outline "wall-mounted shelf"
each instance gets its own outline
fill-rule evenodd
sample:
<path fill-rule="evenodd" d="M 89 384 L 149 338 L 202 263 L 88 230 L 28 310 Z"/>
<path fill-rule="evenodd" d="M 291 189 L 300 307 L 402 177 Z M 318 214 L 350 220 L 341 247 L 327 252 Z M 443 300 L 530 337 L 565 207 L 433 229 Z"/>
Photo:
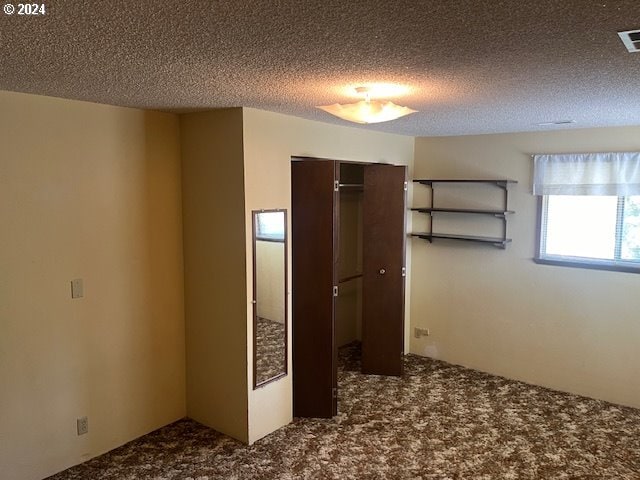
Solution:
<path fill-rule="evenodd" d="M 468 235 L 446 234 L 430 233 L 426 232 L 422 233 L 418 232 L 410 235 L 427 240 L 431 243 L 434 238 L 441 239 L 458 240 L 482 243 L 491 244 L 501 248 L 505 248 L 507 243 L 511 242 L 511 239 L 496 237 L 474 236 Z"/>
<path fill-rule="evenodd" d="M 518 181 L 507 179 L 414 179 L 413 181 L 424 185 L 431 186 L 435 183 L 459 183 L 476 184 L 483 183 L 492 184 L 497 186 L 501 188 L 507 188 L 509 184 L 516 184 Z"/>
<path fill-rule="evenodd" d="M 429 187 L 431 192 L 430 199 L 430 207 L 415 207 L 410 210 L 429 215 L 429 232 L 416 232 L 411 235 L 423 239 L 432 243 L 433 239 L 442 239 L 457 240 L 490 244 L 503 249 L 513 240 L 506 238 L 507 222 L 507 216 L 516 212 L 508 209 L 508 188 L 512 183 L 516 185 L 517 181 L 508 179 L 415 179 L 414 182 Z M 504 191 L 502 208 L 490 209 L 436 207 L 434 201 L 434 184 L 485 184 L 497 187 Z M 495 237 L 440 233 L 433 232 L 433 215 L 443 214 L 472 215 L 487 215 L 502 219 L 502 237 Z"/>
<path fill-rule="evenodd" d="M 455 213 L 478 214 L 485 214 L 494 216 L 498 217 L 502 217 L 506 215 L 516 213 L 511 210 L 495 210 L 473 209 L 447 208 L 429 208 L 417 207 L 415 208 L 411 208 L 412 211 L 417 211 L 423 213 Z"/>

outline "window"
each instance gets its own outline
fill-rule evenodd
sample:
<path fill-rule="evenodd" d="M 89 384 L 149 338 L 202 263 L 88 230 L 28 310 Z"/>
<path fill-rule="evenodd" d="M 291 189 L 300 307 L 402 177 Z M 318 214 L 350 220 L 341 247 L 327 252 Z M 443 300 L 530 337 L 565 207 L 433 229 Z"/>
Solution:
<path fill-rule="evenodd" d="M 547 195 L 542 198 L 540 215 L 539 248 L 537 259 L 540 263 L 571 264 L 587 267 L 640 271 L 640 196 L 591 196 Z"/>
<path fill-rule="evenodd" d="M 284 216 L 284 211 L 265 211 L 256 217 L 256 236 L 257 240 L 278 242 L 284 242 L 284 229 L 285 227 L 283 218 Z"/>
<path fill-rule="evenodd" d="M 534 155 L 534 192 L 540 199 L 537 262 L 605 269 L 640 272 L 640 152 Z"/>

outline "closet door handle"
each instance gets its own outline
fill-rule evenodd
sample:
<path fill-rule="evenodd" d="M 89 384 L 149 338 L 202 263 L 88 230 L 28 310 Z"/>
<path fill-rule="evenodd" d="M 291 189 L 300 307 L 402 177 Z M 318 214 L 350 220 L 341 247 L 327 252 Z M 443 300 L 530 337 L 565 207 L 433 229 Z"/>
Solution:
<path fill-rule="evenodd" d="M 384 275 L 386 272 L 387 271 L 383 268 L 382 267 L 379 271 L 380 276 L 381 275 Z"/>

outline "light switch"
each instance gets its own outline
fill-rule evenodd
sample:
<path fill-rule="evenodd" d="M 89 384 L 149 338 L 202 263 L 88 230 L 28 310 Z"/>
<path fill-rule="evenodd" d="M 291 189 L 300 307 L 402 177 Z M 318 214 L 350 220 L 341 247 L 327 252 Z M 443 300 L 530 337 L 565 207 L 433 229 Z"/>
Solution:
<path fill-rule="evenodd" d="M 81 279 L 75 279 L 71 281 L 71 288 L 72 298 L 80 298 L 84 296 L 83 289 L 83 280 Z"/>

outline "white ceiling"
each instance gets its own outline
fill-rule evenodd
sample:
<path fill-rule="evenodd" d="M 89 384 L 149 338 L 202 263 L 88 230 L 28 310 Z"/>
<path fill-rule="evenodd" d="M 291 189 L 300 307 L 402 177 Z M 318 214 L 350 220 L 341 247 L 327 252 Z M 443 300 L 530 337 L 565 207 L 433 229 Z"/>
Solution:
<path fill-rule="evenodd" d="M 415 136 L 449 135 L 628 125 L 640 125 L 640 53 L 628 53 L 616 32 L 640 28 L 640 0 L 412 0 L 235 0 L 153 0 L 119 1 L 46 0 L 47 15 L 36 17 L 0 14 L 0 89 L 86 100 L 100 103 L 179 112 L 236 106 L 253 107 L 336 124 L 348 124 L 313 106 L 353 100 L 347 88 L 370 83 L 393 83 L 410 87 L 407 93 L 386 98 L 420 112 L 392 122 L 360 127 Z M 538 127 L 537 123 L 556 120 L 576 120 L 569 126 Z"/>

